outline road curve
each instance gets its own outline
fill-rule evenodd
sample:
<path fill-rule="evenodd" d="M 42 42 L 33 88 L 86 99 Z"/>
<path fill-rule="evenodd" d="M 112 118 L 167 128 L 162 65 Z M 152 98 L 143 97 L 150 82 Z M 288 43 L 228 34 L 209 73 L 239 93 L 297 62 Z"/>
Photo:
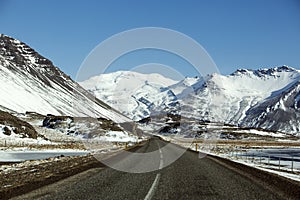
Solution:
<path fill-rule="evenodd" d="M 157 166 L 158 170 L 145 173 L 131 173 L 119 171 L 108 167 L 92 169 L 74 176 L 14 198 L 13 199 L 77 199 L 92 199 L 111 200 L 128 199 L 132 200 L 137 199 L 141 200 L 160 199 L 210 199 L 225 199 L 238 200 L 245 199 L 249 200 L 254 199 L 285 199 L 285 197 L 268 187 L 262 182 L 255 181 L 231 168 L 217 162 L 213 159 L 209 157 L 199 158 L 197 153 L 189 151 L 185 151 L 183 155 L 173 163 L 169 160 L 171 151 L 163 150 L 168 148 L 161 148 L 168 143 L 157 138 L 153 138 L 144 145 L 136 150 L 137 153 L 156 152 L 157 156 L 153 156 L 153 160 L 145 159 L 127 156 L 121 154 L 112 158 L 118 165 L 129 167 L 153 165 Z M 177 145 L 169 144 L 168 147 L 176 154 Z"/>

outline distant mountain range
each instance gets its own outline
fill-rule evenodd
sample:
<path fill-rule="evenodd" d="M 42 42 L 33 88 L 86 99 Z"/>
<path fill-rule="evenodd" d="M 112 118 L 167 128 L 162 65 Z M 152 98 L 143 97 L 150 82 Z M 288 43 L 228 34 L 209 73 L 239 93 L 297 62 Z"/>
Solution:
<path fill-rule="evenodd" d="M 157 74 L 146 75 L 135 72 L 126 72 L 126 71 L 100 75 L 79 83 L 86 89 L 100 99 L 106 102 L 111 106 L 117 108 L 126 115 L 135 120 L 140 120 L 149 116 L 170 113 L 175 114 L 179 114 L 184 117 L 215 122 L 221 122 L 246 127 L 262 128 L 275 131 L 280 131 L 299 135 L 300 125 L 300 81 L 300 71 L 290 67 L 284 66 L 268 69 L 250 70 L 244 69 L 240 69 L 230 75 L 211 74 L 205 77 L 187 78 L 178 82 L 164 77 Z"/>
<path fill-rule="evenodd" d="M 1 89 L 0 102 L 0 109 L 6 111 L 23 113 L 29 111 L 44 114 L 79 116 L 103 117 L 118 122 L 128 121 L 128 119 L 112 108 L 89 93 L 69 77 L 52 64 L 52 62 L 38 53 L 23 42 L 1 34 L 0 37 L 0 85 Z"/>
<path fill-rule="evenodd" d="M 133 120 L 138 121 L 156 116 L 179 116 L 189 119 L 225 123 L 245 127 L 262 128 L 274 131 L 280 131 L 300 135 L 300 71 L 290 67 L 284 66 L 267 69 L 252 70 L 240 69 L 230 75 L 211 74 L 205 77 L 186 78 L 180 81 L 175 81 L 158 74 L 145 74 L 123 71 L 107 74 L 103 74 L 89 79 L 78 84 L 52 64 L 52 62 L 39 54 L 27 45 L 16 39 L 0 34 L 0 84 L 1 88 L 0 103 L 0 110 L 19 113 L 32 112 L 43 114 L 64 115 L 80 117 L 87 116 L 104 118 L 117 122 L 123 122 Z"/>
<path fill-rule="evenodd" d="M 116 109 L 120 111 L 134 120 L 139 120 L 144 118 L 153 114 L 154 110 L 159 110 L 165 108 L 169 102 L 176 101 L 176 97 L 173 93 L 168 90 L 163 91 L 162 89 L 169 85 L 175 84 L 177 81 L 172 80 L 165 77 L 159 74 L 143 74 L 135 72 L 119 71 L 114 73 L 108 74 L 103 74 L 99 76 L 93 77 L 88 80 L 78 83 L 98 98 L 112 106 Z"/>

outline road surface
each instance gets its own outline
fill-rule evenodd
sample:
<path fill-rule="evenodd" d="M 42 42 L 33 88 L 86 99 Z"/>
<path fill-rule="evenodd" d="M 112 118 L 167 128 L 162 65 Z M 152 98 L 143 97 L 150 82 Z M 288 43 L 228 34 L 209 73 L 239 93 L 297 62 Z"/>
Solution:
<path fill-rule="evenodd" d="M 115 166 L 127 167 L 132 170 L 137 166 L 144 166 L 150 169 L 154 166 L 159 170 L 145 173 L 131 173 L 119 171 L 108 167 L 99 168 L 95 168 L 50 185 L 41 188 L 24 195 L 13 198 L 15 199 L 79 199 L 93 199 L 110 200 L 114 199 L 118 200 L 151 199 L 205 199 L 223 199 L 239 200 L 244 199 L 285 199 L 270 188 L 261 183 L 241 174 L 209 157 L 199 158 L 197 153 L 189 151 L 185 151 L 183 155 L 174 162 L 168 161 L 170 157 L 170 150 L 174 152 L 181 147 L 168 143 L 157 138 L 153 138 L 144 145 L 135 151 L 140 154 L 150 152 L 155 156 L 151 160 L 146 156 L 137 158 L 121 154 L 111 159 L 121 164 Z M 164 150 L 158 150 L 164 146 Z M 168 163 L 172 163 L 165 167 Z"/>

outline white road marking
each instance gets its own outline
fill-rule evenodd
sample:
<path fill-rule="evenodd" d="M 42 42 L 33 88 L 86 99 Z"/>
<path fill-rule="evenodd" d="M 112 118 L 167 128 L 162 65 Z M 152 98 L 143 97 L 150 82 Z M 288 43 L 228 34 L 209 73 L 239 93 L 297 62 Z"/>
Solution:
<path fill-rule="evenodd" d="M 163 161 L 163 159 L 161 159 L 160 162 L 159 169 L 162 169 L 164 164 Z"/>
<path fill-rule="evenodd" d="M 145 200 L 151 200 L 153 196 L 155 193 L 157 186 L 158 188 L 159 180 L 161 175 L 159 172 L 156 176 L 156 177 L 149 191 L 148 192 L 148 193 L 144 199 Z M 163 158 L 163 154 L 161 150 L 157 141 L 156 142 L 159 148 L 160 158 L 159 170 L 160 169 L 162 169 L 164 164 Z"/>
<path fill-rule="evenodd" d="M 164 164 L 163 158 L 163 154 L 161 149 L 159 147 L 160 158 L 159 170 L 160 169 L 162 169 Z M 157 141 L 158 148 L 159 146 L 158 142 Z"/>
<path fill-rule="evenodd" d="M 145 200 L 151 200 L 153 196 L 158 185 L 161 174 L 159 172 L 156 176 L 156 177 L 149 191 L 148 192 L 148 193 L 144 199 Z"/>

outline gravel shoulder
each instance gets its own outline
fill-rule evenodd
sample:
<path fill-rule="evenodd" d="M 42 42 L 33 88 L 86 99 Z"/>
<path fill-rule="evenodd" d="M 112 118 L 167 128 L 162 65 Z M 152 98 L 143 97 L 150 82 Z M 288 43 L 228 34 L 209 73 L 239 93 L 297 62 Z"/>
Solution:
<path fill-rule="evenodd" d="M 41 161 L 28 161 L 23 163 L 13 164 L 17 168 L 14 170 L 4 170 L 0 172 L 0 199 L 8 199 L 15 196 L 31 191 L 45 185 L 47 185 L 68 177 L 79 173 L 94 167 L 101 167 L 101 163 L 92 156 L 88 155 L 89 156 L 63 157 L 57 158 L 53 158 Z M 0 166 L 3 168 L 4 166 Z"/>

